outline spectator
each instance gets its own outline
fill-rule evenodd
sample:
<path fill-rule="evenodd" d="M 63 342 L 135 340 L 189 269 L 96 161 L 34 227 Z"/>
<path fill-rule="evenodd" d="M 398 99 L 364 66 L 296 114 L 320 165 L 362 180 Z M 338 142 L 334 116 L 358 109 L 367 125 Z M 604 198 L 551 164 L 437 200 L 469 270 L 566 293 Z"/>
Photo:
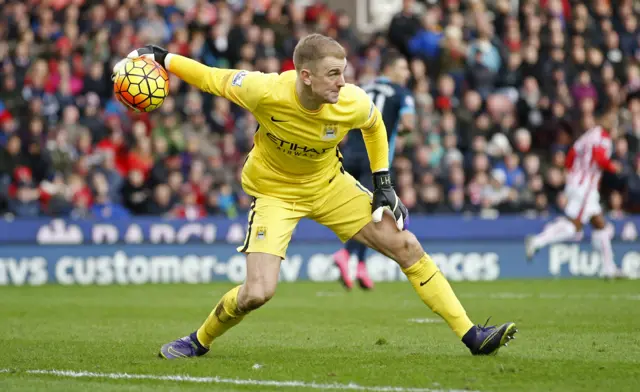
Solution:
<path fill-rule="evenodd" d="M 420 22 L 413 10 L 414 4 L 414 0 L 403 0 L 402 5 L 402 10 L 392 18 L 388 31 L 389 41 L 404 54 L 408 56 L 410 54 L 408 44 L 420 29 Z"/>
<path fill-rule="evenodd" d="M 498 169 L 494 169 L 491 174 L 488 184 L 486 184 L 482 190 L 482 207 L 487 208 L 502 209 L 506 207 L 508 203 L 515 198 L 511 189 L 506 184 L 506 174 L 502 171 Z"/>
<path fill-rule="evenodd" d="M 624 218 L 625 214 L 623 207 L 623 199 L 621 193 L 617 191 L 613 191 L 609 197 L 609 210 L 608 217 L 612 219 L 620 219 Z"/>
<path fill-rule="evenodd" d="M 22 143 L 21 138 L 17 135 L 13 134 L 8 139 L 6 146 L 0 148 L 0 173 L 11 174 L 18 166 L 27 165 L 27 157 L 22 152 Z"/>
<path fill-rule="evenodd" d="M 181 202 L 175 205 L 175 206 L 171 211 L 171 216 L 182 219 L 195 220 L 202 218 L 206 215 L 206 210 L 198 203 L 197 199 L 198 197 L 196 193 L 190 185 L 184 185 L 180 192 Z"/>
<path fill-rule="evenodd" d="M 173 209 L 176 203 L 175 198 L 173 197 L 171 188 L 166 184 L 160 184 L 155 187 L 152 199 L 148 206 L 148 209 L 146 210 L 146 214 L 158 216 L 167 216 Z"/>
<path fill-rule="evenodd" d="M 18 166 L 15 170 L 13 183 L 9 190 L 9 209 L 16 217 L 27 218 L 37 217 L 40 213 L 40 201 L 41 193 L 33 179 L 31 171 L 28 167 L 22 166 Z"/>
<path fill-rule="evenodd" d="M 130 216 L 129 211 L 120 204 L 111 198 L 112 193 L 109 188 L 106 178 L 103 174 L 99 173 L 94 176 L 94 184 L 93 182 L 95 197 L 95 201 L 91 208 L 91 215 L 96 218 L 108 220 L 109 219 L 124 219 Z"/>
<path fill-rule="evenodd" d="M 512 153 L 506 155 L 503 162 L 496 165 L 496 170 L 500 170 L 504 175 L 505 180 L 504 181 L 505 185 L 511 188 L 514 188 L 518 190 L 522 189 L 525 185 L 525 174 L 520 165 L 520 159 L 517 154 L 512 152 Z"/>
<path fill-rule="evenodd" d="M 440 43 L 443 38 L 443 34 L 438 23 L 436 12 L 433 9 L 428 11 L 423 15 L 421 23 L 421 28 L 416 35 L 412 37 L 408 44 L 408 48 L 411 54 L 420 58 L 428 64 L 433 64 L 440 53 Z"/>
<path fill-rule="evenodd" d="M 123 199 L 124 206 L 135 215 L 140 215 L 144 214 L 147 208 L 146 206 L 150 197 L 149 189 L 145 186 L 144 173 L 139 169 L 132 169 L 129 173 L 122 189 Z"/>
<path fill-rule="evenodd" d="M 640 213 L 640 155 L 636 157 L 634 167 L 635 170 L 631 173 L 628 183 L 628 195 L 629 199 L 628 203 L 631 211 L 635 213 Z"/>

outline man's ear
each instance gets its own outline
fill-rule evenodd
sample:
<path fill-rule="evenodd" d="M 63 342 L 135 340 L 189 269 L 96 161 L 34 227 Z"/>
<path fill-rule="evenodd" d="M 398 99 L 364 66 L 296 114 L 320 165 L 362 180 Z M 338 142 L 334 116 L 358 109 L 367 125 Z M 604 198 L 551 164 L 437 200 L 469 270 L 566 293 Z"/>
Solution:
<path fill-rule="evenodd" d="M 310 79 L 311 75 L 311 71 L 309 69 L 305 68 L 304 68 L 300 71 L 300 75 L 303 82 L 306 86 L 310 86 L 311 85 L 311 81 Z"/>

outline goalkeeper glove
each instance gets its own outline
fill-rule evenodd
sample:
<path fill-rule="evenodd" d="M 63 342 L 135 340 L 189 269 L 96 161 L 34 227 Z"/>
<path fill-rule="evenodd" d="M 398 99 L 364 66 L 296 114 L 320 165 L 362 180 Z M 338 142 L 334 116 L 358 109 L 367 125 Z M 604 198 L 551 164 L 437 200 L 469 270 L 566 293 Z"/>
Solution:
<path fill-rule="evenodd" d="M 394 216 L 394 217 L 398 230 L 403 230 L 408 222 L 408 211 L 396 194 L 392 186 L 389 171 L 380 171 L 380 172 L 373 173 L 374 188 L 372 206 L 372 220 L 377 223 L 381 221 L 385 209 L 389 209 Z"/>
<path fill-rule="evenodd" d="M 144 57 L 149 58 L 157 62 L 163 67 L 167 69 L 166 59 L 169 52 L 165 49 L 155 45 L 148 45 L 134 50 L 127 55 L 127 58 L 121 60 L 114 66 L 113 71 L 111 77 L 112 81 L 113 81 L 118 71 L 128 59 L 140 57 Z"/>

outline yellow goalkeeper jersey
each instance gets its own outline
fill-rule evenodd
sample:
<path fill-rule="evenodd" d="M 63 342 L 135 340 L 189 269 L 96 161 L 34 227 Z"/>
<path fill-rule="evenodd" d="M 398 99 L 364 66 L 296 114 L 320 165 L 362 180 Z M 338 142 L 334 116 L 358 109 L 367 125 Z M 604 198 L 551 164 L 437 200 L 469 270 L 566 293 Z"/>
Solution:
<path fill-rule="evenodd" d="M 254 196 L 268 196 L 291 200 L 305 199 L 318 194 L 341 169 L 341 156 L 337 146 L 350 130 L 356 128 L 362 129 L 373 172 L 388 167 L 388 148 L 386 132 L 379 112 L 366 93 L 357 86 L 348 83 L 340 90 L 339 101 L 335 104 L 325 104 L 315 111 L 306 110 L 299 101 L 295 87 L 296 71 L 289 71 L 278 74 L 211 68 L 185 57 L 173 55 L 169 64 L 169 70 L 184 80 L 206 92 L 226 98 L 248 110 L 254 115 L 259 125 L 254 137 L 254 146 L 248 157 L 243 169 L 243 185 L 248 193 Z"/>

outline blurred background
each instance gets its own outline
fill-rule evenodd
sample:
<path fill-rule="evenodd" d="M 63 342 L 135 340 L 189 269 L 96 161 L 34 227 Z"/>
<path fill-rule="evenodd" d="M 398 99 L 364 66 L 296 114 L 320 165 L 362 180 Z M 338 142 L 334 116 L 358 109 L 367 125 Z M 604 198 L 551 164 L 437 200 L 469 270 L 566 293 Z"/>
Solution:
<path fill-rule="evenodd" d="M 379 73 L 380 60 L 391 47 L 400 50 L 410 61 L 412 75 L 409 84 L 417 104 L 416 131 L 396 142 L 395 179 L 398 194 L 413 213 L 442 213 L 484 215 L 511 214 L 545 216 L 561 211 L 566 201 L 563 194 L 565 154 L 574 136 L 596 123 L 609 128 L 614 140 L 614 158 L 625 166 L 622 176 L 605 175 L 602 185 L 604 206 L 612 217 L 640 211 L 640 40 L 639 29 L 640 3 L 629 0 L 612 1 L 534 0 L 358 0 L 326 1 L 238 0 L 234 1 L 192 0 L 40 0 L 20 1 L 0 0 L 0 147 L 0 213 L 15 218 L 51 217 L 112 219 L 142 215 L 196 219 L 208 216 L 241 217 L 251 204 L 238 183 L 242 163 L 251 146 L 256 123 L 249 113 L 221 98 L 203 94 L 172 76 L 170 95 L 158 111 L 148 114 L 131 113 L 114 100 L 110 75 L 113 64 L 135 48 L 152 42 L 211 66 L 277 72 L 293 69 L 292 52 L 298 38 L 315 31 L 335 37 L 348 49 L 348 81 L 360 84 L 370 81 Z"/>

